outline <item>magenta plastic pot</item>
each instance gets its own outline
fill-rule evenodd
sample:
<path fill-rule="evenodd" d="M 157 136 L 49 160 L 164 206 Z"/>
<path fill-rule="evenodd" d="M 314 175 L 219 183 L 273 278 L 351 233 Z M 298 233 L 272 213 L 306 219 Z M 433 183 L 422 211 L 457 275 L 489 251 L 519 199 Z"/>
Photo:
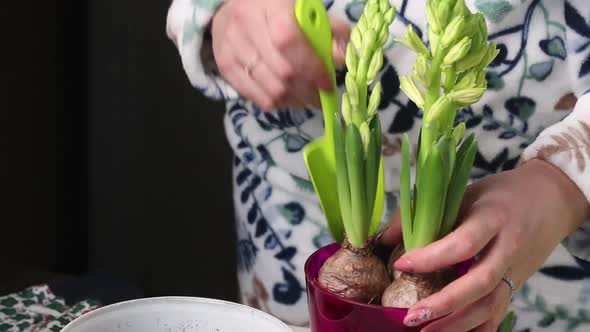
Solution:
<path fill-rule="evenodd" d="M 418 331 L 423 327 L 408 327 L 403 324 L 403 320 L 408 310 L 404 308 L 388 308 L 351 301 L 331 293 L 319 286 L 317 279 L 319 271 L 325 261 L 341 247 L 337 242 L 316 250 L 307 260 L 305 266 L 305 271 L 311 328 L 311 332 L 407 332 Z M 458 275 L 464 275 L 471 263 L 466 263 L 456 267 Z"/>

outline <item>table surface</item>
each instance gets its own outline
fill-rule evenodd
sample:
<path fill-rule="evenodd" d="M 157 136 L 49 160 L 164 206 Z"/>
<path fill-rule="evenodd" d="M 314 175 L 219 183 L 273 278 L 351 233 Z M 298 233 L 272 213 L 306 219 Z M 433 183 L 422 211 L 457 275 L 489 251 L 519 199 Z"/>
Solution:
<path fill-rule="evenodd" d="M 309 328 L 305 328 L 299 327 L 290 326 L 293 331 L 294 332 L 310 332 L 310 329 Z"/>

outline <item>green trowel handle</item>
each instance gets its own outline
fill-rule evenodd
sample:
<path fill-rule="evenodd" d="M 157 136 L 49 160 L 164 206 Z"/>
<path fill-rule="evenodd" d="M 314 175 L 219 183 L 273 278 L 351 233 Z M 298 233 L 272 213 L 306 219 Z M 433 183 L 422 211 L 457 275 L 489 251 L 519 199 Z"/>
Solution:
<path fill-rule="evenodd" d="M 324 64 L 328 72 L 331 76 L 334 88 L 333 92 L 320 91 L 320 98 L 324 116 L 325 136 L 331 143 L 333 139 L 333 131 L 334 115 L 338 110 L 338 100 L 336 87 L 332 49 L 332 35 L 329 17 L 325 8 L 321 0 L 296 0 L 295 7 L 295 15 L 299 25 L 317 54 Z"/>

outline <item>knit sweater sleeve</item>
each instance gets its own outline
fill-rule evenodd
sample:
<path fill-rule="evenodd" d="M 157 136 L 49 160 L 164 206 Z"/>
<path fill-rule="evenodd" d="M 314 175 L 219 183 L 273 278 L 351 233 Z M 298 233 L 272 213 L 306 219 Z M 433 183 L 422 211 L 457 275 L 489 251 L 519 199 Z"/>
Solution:
<path fill-rule="evenodd" d="M 578 99 L 572 112 L 561 121 L 545 129 L 537 138 L 524 152 L 522 157 L 523 161 L 538 158 L 548 161 L 562 170 L 579 188 L 590 203 L 590 24 L 584 19 L 590 12 L 590 8 L 585 0 L 566 0 L 564 9 L 566 26 L 567 48 L 567 55 L 573 92 Z M 573 255 L 586 260 L 590 260 L 590 218 L 562 242 Z"/>
<path fill-rule="evenodd" d="M 178 49 L 184 70 L 192 86 L 208 97 L 219 100 L 232 98 L 236 96 L 236 92 L 219 74 L 213 55 L 209 25 L 213 16 L 218 8 L 222 5 L 223 0 L 173 0 L 168 12 L 166 31 L 168 36 Z"/>

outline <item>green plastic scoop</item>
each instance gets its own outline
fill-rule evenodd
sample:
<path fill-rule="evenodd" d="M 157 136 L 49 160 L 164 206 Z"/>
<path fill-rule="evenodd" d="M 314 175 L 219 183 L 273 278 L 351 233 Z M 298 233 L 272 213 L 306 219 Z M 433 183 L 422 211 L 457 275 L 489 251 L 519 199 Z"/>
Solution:
<path fill-rule="evenodd" d="M 316 139 L 308 144 L 304 149 L 303 154 L 310 177 L 318 197 L 332 235 L 336 241 L 341 242 L 345 233 L 337 194 L 336 167 L 334 144 L 334 118 L 339 109 L 337 90 L 335 89 L 331 92 L 319 91 L 325 128 L 324 136 Z M 335 72 L 332 51 L 332 35 L 329 17 L 321 0 L 296 0 L 295 7 L 295 15 L 300 27 L 318 56 L 323 62 L 327 70 L 331 75 L 333 86 L 336 87 Z M 375 201 L 375 207 L 371 223 L 372 232 L 378 227 L 383 209 L 384 193 L 383 161 L 381 157 L 378 185 Z"/>

